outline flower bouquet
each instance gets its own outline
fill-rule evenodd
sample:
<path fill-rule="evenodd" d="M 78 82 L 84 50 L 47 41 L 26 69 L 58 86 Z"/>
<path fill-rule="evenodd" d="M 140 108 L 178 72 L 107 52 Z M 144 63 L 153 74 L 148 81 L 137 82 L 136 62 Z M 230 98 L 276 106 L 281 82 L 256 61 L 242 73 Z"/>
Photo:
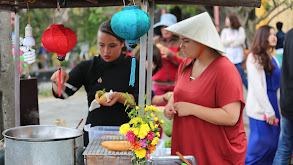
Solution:
<path fill-rule="evenodd" d="M 146 105 L 144 108 L 144 116 L 138 116 L 139 107 L 135 105 L 135 104 L 128 94 L 123 96 L 126 97 L 125 105 L 128 103 L 126 110 L 127 111 L 131 105 L 135 107 L 131 109 L 131 110 L 127 112 L 129 117 L 131 120 L 127 123 L 121 125 L 119 132 L 126 136 L 126 140 L 130 142 L 130 149 L 133 153 L 132 164 L 138 165 L 147 164 L 147 160 L 150 158 L 150 154 L 156 150 L 156 146 L 159 141 L 160 133 L 159 134 L 160 129 L 156 123 L 158 120 L 158 118 L 154 116 L 154 112 L 158 109 L 155 107 Z M 162 119 L 160 122 L 162 125 L 164 122 Z"/>

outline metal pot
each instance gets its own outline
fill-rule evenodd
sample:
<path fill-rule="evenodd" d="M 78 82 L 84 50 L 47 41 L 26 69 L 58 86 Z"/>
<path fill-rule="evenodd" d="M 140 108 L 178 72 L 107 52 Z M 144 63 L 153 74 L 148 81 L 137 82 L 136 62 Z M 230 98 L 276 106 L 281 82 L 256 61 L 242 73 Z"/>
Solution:
<path fill-rule="evenodd" d="M 82 154 L 84 145 L 83 142 L 83 132 L 79 130 L 65 127 L 53 126 L 33 125 L 25 126 L 17 127 L 5 130 L 2 134 L 5 138 L 5 164 L 10 165 L 83 165 L 84 163 Z"/>

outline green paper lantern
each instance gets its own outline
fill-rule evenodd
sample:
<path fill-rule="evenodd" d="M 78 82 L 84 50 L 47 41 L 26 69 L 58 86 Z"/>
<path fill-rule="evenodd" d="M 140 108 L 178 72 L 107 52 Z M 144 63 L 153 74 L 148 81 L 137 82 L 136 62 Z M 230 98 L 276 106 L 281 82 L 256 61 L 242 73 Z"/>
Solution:
<path fill-rule="evenodd" d="M 131 6 L 123 7 L 122 10 L 114 15 L 111 20 L 111 26 L 114 33 L 120 37 L 129 41 L 127 42 L 130 44 L 134 43 L 135 44 L 137 43 L 137 39 L 144 35 L 146 33 L 147 33 L 151 25 L 151 21 L 147 14 L 143 11 L 139 9 L 137 5 L 133 5 L 135 6 Z"/>

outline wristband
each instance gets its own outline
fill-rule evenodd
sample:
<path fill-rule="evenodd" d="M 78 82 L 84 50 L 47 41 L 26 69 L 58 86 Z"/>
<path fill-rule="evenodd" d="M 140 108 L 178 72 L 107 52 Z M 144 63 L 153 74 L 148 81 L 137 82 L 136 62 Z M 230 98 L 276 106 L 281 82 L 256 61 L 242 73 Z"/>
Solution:
<path fill-rule="evenodd" d="M 169 100 L 165 100 L 167 99 L 163 96 L 163 100 L 166 102 Z"/>

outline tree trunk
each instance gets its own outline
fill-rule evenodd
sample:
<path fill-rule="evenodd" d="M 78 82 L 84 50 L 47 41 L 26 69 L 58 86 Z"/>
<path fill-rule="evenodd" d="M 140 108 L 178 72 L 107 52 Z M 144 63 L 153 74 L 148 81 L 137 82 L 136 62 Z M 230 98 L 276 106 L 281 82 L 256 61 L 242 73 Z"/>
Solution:
<path fill-rule="evenodd" d="M 0 58 L 0 113 L 0 129 L 1 133 L 4 130 L 15 126 L 15 96 L 14 77 L 15 71 L 14 73 L 14 68 L 12 50 L 12 39 L 11 41 L 12 35 L 12 26 L 10 21 L 11 15 L 10 17 L 10 12 L 2 11 L 0 11 Z"/>

